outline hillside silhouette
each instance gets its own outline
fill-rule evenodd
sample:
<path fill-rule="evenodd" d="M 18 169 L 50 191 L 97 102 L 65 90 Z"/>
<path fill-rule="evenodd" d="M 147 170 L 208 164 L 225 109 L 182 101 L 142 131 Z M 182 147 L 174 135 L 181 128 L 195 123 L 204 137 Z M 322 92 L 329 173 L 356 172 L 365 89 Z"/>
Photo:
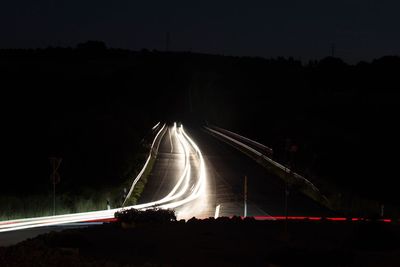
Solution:
<path fill-rule="evenodd" d="M 4 156 L 1 193 L 22 193 L 47 191 L 51 186 L 49 181 L 50 167 L 47 157 L 56 156 L 64 158 L 60 169 L 62 190 L 75 190 L 77 184 L 100 187 L 118 183 L 129 175 L 130 163 L 140 149 L 140 141 L 159 120 L 179 120 L 198 125 L 206 123 L 218 125 L 245 135 L 273 148 L 275 160 L 286 163 L 290 160 L 295 170 L 319 184 L 325 180 L 347 191 L 386 203 L 400 205 L 396 196 L 398 140 L 399 84 L 400 57 L 387 55 L 376 60 L 350 65 L 338 58 L 329 57 L 304 63 L 292 58 L 271 58 L 237 57 L 186 52 L 136 51 L 109 48 L 100 41 L 88 41 L 73 48 L 51 47 L 44 49 L 0 49 L 0 78 L 2 82 L 2 151 Z M 299 146 L 296 154 L 289 155 L 286 148 L 289 143 Z"/>

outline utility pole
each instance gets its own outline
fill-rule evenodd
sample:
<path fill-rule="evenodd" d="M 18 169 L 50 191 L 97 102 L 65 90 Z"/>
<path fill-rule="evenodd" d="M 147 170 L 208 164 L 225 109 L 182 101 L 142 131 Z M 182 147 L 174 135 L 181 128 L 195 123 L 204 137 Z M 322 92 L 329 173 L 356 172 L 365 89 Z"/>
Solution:
<path fill-rule="evenodd" d="M 244 216 L 246 219 L 247 215 L 247 176 L 244 176 Z"/>
<path fill-rule="evenodd" d="M 58 172 L 58 170 L 62 160 L 62 158 L 50 157 L 49 159 L 52 166 L 52 172 L 50 176 L 53 186 L 53 217 L 56 213 L 56 183 L 57 185 L 60 181 L 60 176 Z"/>
<path fill-rule="evenodd" d="M 166 43 L 165 42 L 166 47 L 165 45 L 166 52 L 169 52 L 170 48 L 170 32 L 167 32 L 166 35 L 166 41 L 165 39 Z"/>
<path fill-rule="evenodd" d="M 285 185 L 284 194 L 285 194 L 284 198 L 284 203 L 285 221 L 285 225 L 284 229 L 286 238 L 288 235 L 288 204 L 289 186 L 289 182 L 291 169 L 290 166 L 291 158 L 289 153 L 291 149 L 292 145 L 292 141 L 288 138 L 286 139 L 285 154 L 286 160 L 285 158 L 286 163 L 284 164 L 285 168 Z"/>
<path fill-rule="evenodd" d="M 331 48 L 331 56 L 334 57 L 335 57 L 335 43 L 332 43 Z"/>
<path fill-rule="evenodd" d="M 294 164 L 295 153 L 298 151 L 298 146 L 290 141 L 290 142 L 287 143 L 286 151 L 287 157 L 287 161 L 285 165 L 285 174 L 286 178 L 285 185 L 285 232 L 287 238 L 288 236 L 288 199 L 290 191 L 289 190 L 289 179 L 291 179 L 291 176 L 293 172 Z"/>
<path fill-rule="evenodd" d="M 286 178 L 285 187 L 285 232 L 286 236 L 288 232 L 288 203 L 289 187 L 288 181 Z"/>

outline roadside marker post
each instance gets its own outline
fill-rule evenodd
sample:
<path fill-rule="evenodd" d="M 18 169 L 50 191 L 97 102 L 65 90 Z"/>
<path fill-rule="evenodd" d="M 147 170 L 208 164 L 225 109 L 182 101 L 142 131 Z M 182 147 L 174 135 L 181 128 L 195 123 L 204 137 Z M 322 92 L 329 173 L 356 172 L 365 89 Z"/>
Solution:
<path fill-rule="evenodd" d="M 244 218 L 248 217 L 247 216 L 247 176 L 245 176 L 244 179 Z"/>
<path fill-rule="evenodd" d="M 51 165 L 52 163 L 52 172 L 50 176 L 53 186 L 53 217 L 56 213 L 56 192 L 55 194 L 56 184 L 58 184 L 60 181 L 60 176 L 58 172 L 62 159 L 62 158 L 51 157 L 49 158 Z"/>

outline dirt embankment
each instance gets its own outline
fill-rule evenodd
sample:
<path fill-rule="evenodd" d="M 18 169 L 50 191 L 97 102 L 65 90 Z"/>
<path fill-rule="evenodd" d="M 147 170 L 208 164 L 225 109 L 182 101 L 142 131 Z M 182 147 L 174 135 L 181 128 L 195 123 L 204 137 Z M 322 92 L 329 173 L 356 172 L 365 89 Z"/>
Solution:
<path fill-rule="evenodd" d="M 400 255 L 400 228 L 398 224 L 339 222 L 288 222 L 286 233 L 285 222 L 255 221 L 250 219 L 242 220 L 238 218 L 221 218 L 205 220 L 193 220 L 160 224 L 147 224 L 137 225 L 133 228 L 125 229 L 116 223 L 82 229 L 67 230 L 62 232 L 46 234 L 11 247 L 0 249 L 0 266 L 41 266 L 184 266 L 397 266 Z"/>

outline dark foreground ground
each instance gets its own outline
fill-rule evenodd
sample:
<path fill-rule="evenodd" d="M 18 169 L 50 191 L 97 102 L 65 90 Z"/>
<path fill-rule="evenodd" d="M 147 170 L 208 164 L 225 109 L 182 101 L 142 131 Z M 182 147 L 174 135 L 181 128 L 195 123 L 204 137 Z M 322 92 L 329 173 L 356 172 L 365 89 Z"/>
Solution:
<path fill-rule="evenodd" d="M 396 224 L 353 222 L 289 222 L 288 227 L 289 236 L 285 235 L 285 222 L 272 222 L 221 218 L 216 220 L 193 220 L 163 224 L 141 225 L 132 228 L 124 229 L 118 223 L 90 227 L 85 229 L 73 229 L 45 234 L 10 247 L 0 248 L 0 266 L 382 266 L 399 266 L 400 258 L 400 227 Z"/>

